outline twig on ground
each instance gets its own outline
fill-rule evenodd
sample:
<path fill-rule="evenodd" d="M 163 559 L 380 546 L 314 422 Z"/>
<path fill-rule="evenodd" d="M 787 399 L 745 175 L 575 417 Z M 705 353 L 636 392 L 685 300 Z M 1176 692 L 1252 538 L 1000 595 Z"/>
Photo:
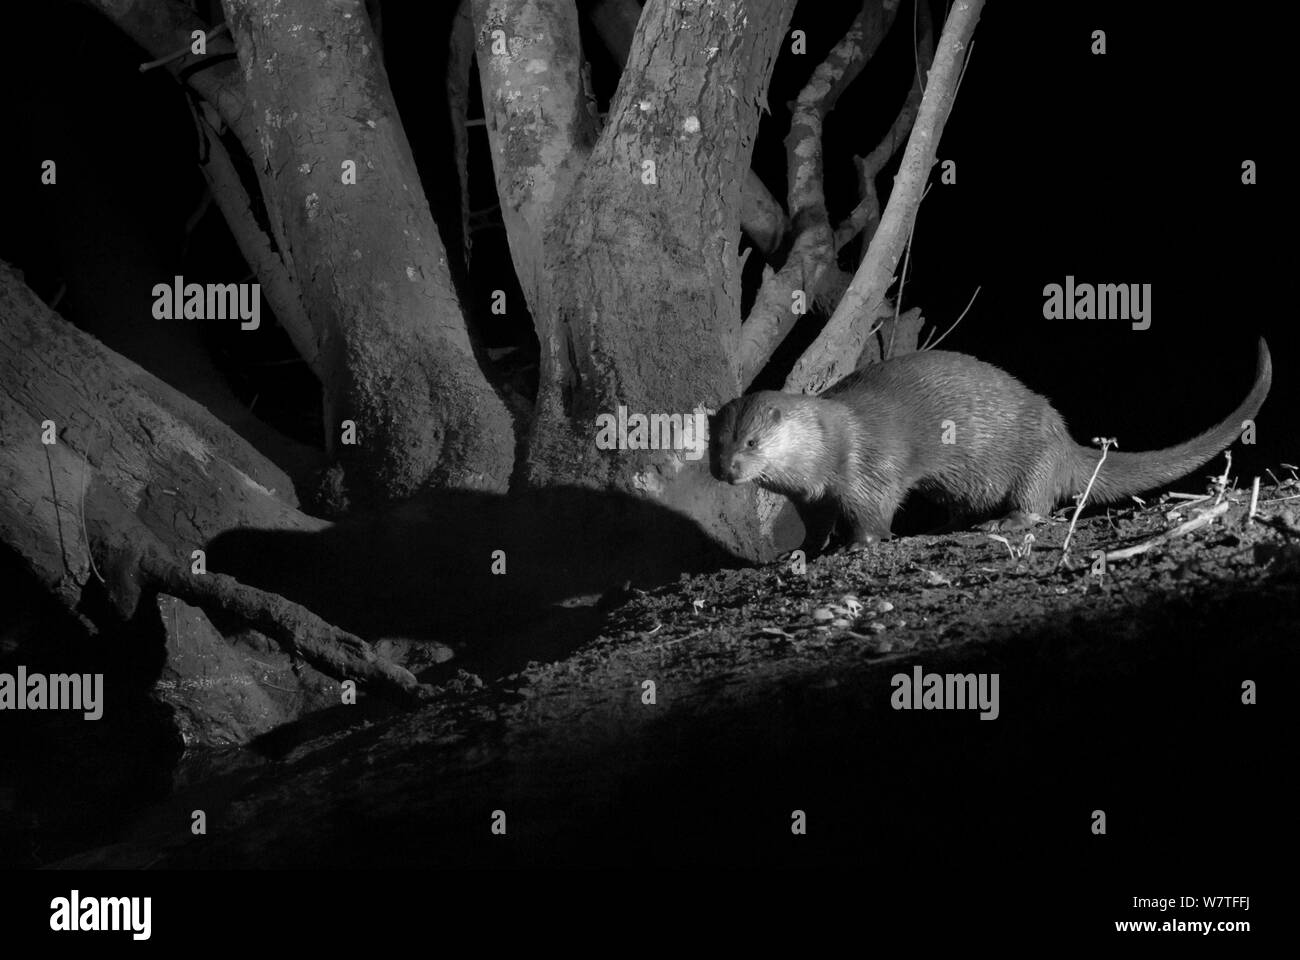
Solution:
<path fill-rule="evenodd" d="M 1216 504 L 1222 501 L 1228 487 L 1232 458 L 1231 450 L 1226 450 L 1224 453 L 1226 460 L 1224 473 L 1220 476 L 1215 478 L 1217 486 Z"/>
<path fill-rule="evenodd" d="M 1168 531 L 1138 545 L 1105 553 L 1105 559 L 1107 563 L 1128 558 L 1144 553 L 1157 546 L 1207 525 L 1227 511 L 1230 502 L 1223 501 L 1210 508 L 1191 520 L 1187 521 Z"/>
<path fill-rule="evenodd" d="M 1300 499 L 1300 494 L 1291 496 L 1260 501 L 1261 505 L 1269 505 L 1286 502 L 1293 500 Z"/>
<path fill-rule="evenodd" d="M 1069 529 L 1062 547 L 1062 554 L 1057 567 L 1065 566 L 1068 560 L 1068 553 L 1071 540 L 1076 527 L 1078 518 L 1085 505 L 1089 494 L 1102 465 L 1105 461 L 1109 447 L 1117 444 L 1115 438 L 1093 438 L 1093 442 L 1101 444 L 1101 455 L 1083 492 L 1078 498 L 1078 502 L 1070 523 Z"/>

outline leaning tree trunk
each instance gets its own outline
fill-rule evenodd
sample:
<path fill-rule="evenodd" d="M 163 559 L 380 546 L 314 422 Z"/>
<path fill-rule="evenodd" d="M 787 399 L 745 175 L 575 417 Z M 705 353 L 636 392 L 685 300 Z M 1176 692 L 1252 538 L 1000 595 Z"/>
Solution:
<path fill-rule="evenodd" d="M 240 63 L 221 59 L 232 47 L 221 36 L 209 40 L 209 52 L 218 55 L 195 71 L 193 58 L 171 59 L 165 67 L 199 98 L 196 120 L 211 151 L 202 167 L 214 197 L 278 319 L 323 385 L 327 441 L 349 469 L 350 488 L 369 500 L 400 497 L 426 485 L 504 490 L 513 468 L 514 435 L 506 408 L 483 376 L 452 287 L 445 252 L 423 193 L 362 1 L 228 0 L 224 5 Z M 160 60 L 191 43 L 191 32 L 208 28 L 183 5 L 152 0 L 89 0 L 95 7 Z M 250 213 L 257 205 L 217 134 L 224 125 L 252 161 L 269 224 L 263 226 Z M 357 424 L 357 445 L 335 448 L 345 419 Z M 344 163 L 355 163 L 355 183 L 344 183 Z"/>
<path fill-rule="evenodd" d="M 244 527 L 318 533 L 330 525 L 299 512 L 289 478 L 204 408 L 64 321 L 43 304 L 10 267 L 0 262 L 0 487 L 0 538 L 39 585 L 93 629 L 104 625 L 85 618 L 85 610 L 108 608 L 123 622 L 135 618 L 142 602 L 164 594 L 255 627 L 331 675 L 371 682 L 379 691 L 415 692 L 418 686 L 411 674 L 378 658 L 364 641 L 329 625 L 297 605 L 205 570 L 201 554 L 218 533 Z"/>
<path fill-rule="evenodd" d="M 451 282 L 445 253 L 426 201 L 361 2 L 227 0 L 225 5 L 245 77 L 248 102 L 257 126 L 256 165 L 264 169 L 263 186 L 275 237 L 297 280 L 319 347 L 320 371 L 335 431 L 345 419 L 357 423 L 359 443 L 340 450 L 351 474 L 386 498 L 406 495 L 425 485 L 504 489 L 511 473 L 514 444 L 507 410 L 481 374 Z"/>

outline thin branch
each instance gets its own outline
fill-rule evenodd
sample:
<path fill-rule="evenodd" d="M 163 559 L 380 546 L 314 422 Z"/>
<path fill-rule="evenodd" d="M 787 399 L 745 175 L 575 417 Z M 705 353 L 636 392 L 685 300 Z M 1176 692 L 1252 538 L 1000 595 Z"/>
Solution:
<path fill-rule="evenodd" d="M 1114 438 L 1098 438 L 1093 442 L 1100 442 L 1101 448 L 1101 455 L 1095 467 L 1083 492 L 1079 497 L 1062 548 L 1062 554 L 1057 567 L 1066 565 L 1071 541 L 1076 528 L 1078 519 L 1087 501 L 1089 495 L 1110 447 L 1115 444 Z"/>
<path fill-rule="evenodd" d="M 969 311 L 975 300 L 983 286 L 976 288 L 969 302 L 962 312 L 949 328 L 931 345 L 928 337 L 926 345 L 921 349 L 935 349 L 957 326 Z"/>
<path fill-rule="evenodd" d="M 253 216 L 251 200 L 227 151 L 208 114 L 213 109 L 207 104 L 194 104 L 195 124 L 206 134 L 209 144 L 208 159 L 200 167 L 214 202 L 222 214 L 241 253 L 261 283 L 262 293 L 301 356 L 317 376 L 321 376 L 319 351 L 314 330 L 301 299 L 299 287 L 291 267 L 272 245 L 269 237 Z"/>
<path fill-rule="evenodd" d="M 932 168 L 938 144 L 952 106 L 960 69 L 983 5 L 983 0 L 956 0 L 948 18 L 903 160 L 879 227 L 856 276 L 821 333 L 797 363 L 785 383 L 786 391 L 816 394 L 847 373 L 865 342 L 864 316 L 875 316 L 883 303 L 902 254 L 907 234 Z"/>
<path fill-rule="evenodd" d="M 113 0 L 86 0 L 90 4 L 137 44 L 162 62 L 178 82 L 187 87 L 216 109 L 222 120 L 234 133 L 250 157 L 259 155 L 257 118 L 247 102 L 241 73 L 234 57 L 235 47 L 233 40 L 219 36 L 219 31 L 200 19 L 191 8 L 180 2 L 124 3 Z M 189 50 L 188 40 L 199 29 L 216 41 L 209 49 L 209 57 L 224 56 L 201 70 L 186 70 L 174 55 L 180 43 L 186 42 L 185 53 Z"/>
<path fill-rule="evenodd" d="M 916 69 L 916 79 L 890 128 L 868 155 L 857 159 L 861 197 L 860 202 L 835 230 L 835 248 L 837 253 L 860 233 L 865 233 L 864 240 L 869 245 L 880 217 L 879 197 L 873 182 L 900 147 L 904 145 L 916 118 L 924 91 L 924 83 L 921 77 L 923 71 L 928 72 L 933 60 L 933 28 L 927 4 L 918 3 L 914 10 L 914 61 Z M 918 16 L 921 23 L 921 36 L 918 47 L 915 35 Z"/>
<path fill-rule="evenodd" d="M 138 69 L 142 73 L 173 62 L 192 53 L 192 42 L 163 57 L 141 64 Z M 205 37 L 205 45 L 215 37 L 228 30 L 228 24 L 224 22 L 206 32 Z"/>
<path fill-rule="evenodd" d="M 803 290 L 805 302 L 813 301 L 828 270 L 835 263 L 835 252 L 824 195 L 822 126 L 846 87 L 856 78 L 880 46 L 897 10 L 876 0 L 869 0 L 833 49 L 815 69 L 793 103 L 790 130 L 786 140 L 789 191 L 787 204 L 796 233 L 788 258 L 778 274 L 770 274 L 741 330 L 740 368 L 742 385 L 753 381 L 799 318 L 791 309 L 791 296 L 795 290 Z"/>

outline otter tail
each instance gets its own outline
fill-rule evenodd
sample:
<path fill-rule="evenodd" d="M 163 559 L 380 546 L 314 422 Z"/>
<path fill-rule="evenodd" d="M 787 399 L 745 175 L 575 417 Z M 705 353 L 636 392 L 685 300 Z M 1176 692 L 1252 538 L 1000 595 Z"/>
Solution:
<path fill-rule="evenodd" d="M 1089 500 L 1093 502 L 1113 502 L 1143 491 L 1159 487 L 1182 477 L 1210 460 L 1239 437 L 1243 422 L 1253 418 L 1266 398 L 1271 384 L 1271 357 L 1262 337 L 1259 341 L 1256 378 L 1251 391 L 1232 414 L 1215 426 L 1182 444 L 1156 451 L 1134 452 L 1109 451 L 1093 485 Z M 1081 492 L 1086 486 L 1100 457 L 1100 450 L 1077 446 L 1071 488 L 1066 494 Z"/>

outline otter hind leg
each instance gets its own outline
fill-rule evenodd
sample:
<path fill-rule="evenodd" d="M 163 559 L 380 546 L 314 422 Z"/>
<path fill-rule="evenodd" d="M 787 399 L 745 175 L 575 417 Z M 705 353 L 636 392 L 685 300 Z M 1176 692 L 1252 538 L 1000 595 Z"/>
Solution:
<path fill-rule="evenodd" d="M 873 500 L 853 498 L 842 503 L 842 512 L 850 544 L 869 544 L 890 538 L 893 518 L 901 502 L 903 494 L 901 490 L 890 489 L 885 491 L 877 491 Z"/>
<path fill-rule="evenodd" d="M 1013 487 L 1006 504 L 1008 512 L 1004 515 L 979 525 L 978 529 L 986 531 L 1017 531 L 1027 529 L 1045 521 L 1055 503 L 1052 492 L 1055 485 L 1055 470 L 1052 462 L 1044 460 L 1034 464 Z"/>
<path fill-rule="evenodd" d="M 1031 528 L 1045 519 L 1043 515 L 1031 510 L 1024 510 L 1017 508 L 998 518 L 979 524 L 975 529 L 987 532 L 1012 532 Z"/>

